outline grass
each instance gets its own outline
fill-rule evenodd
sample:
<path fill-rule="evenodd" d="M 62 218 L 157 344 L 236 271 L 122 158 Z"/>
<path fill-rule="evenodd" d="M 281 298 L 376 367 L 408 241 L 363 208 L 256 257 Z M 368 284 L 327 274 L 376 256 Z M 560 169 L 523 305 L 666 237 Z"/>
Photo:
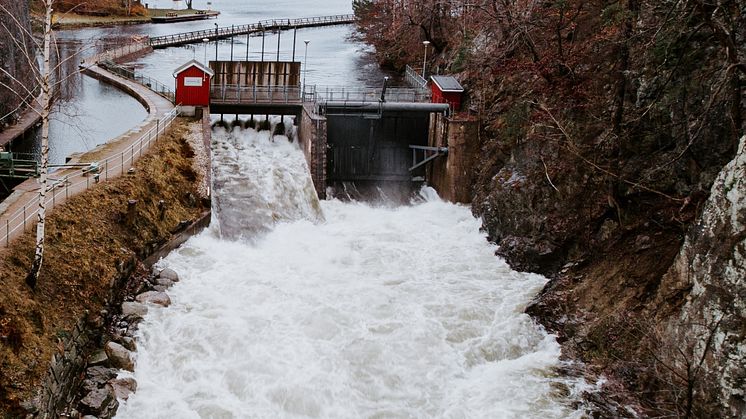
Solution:
<path fill-rule="evenodd" d="M 89 313 L 97 313 L 105 307 L 118 264 L 135 256 L 142 257 L 151 249 L 168 240 L 170 233 L 182 220 L 194 220 L 203 212 L 202 204 L 189 199 L 189 193 L 196 195 L 196 174 L 192 168 L 191 158 L 194 154 L 185 139 L 189 128 L 182 119 L 155 145 L 153 150 L 137 162 L 135 173 L 98 186 L 74 198 L 55 210 L 47 220 L 45 258 L 37 290 L 31 291 L 23 281 L 32 259 L 35 237 L 30 231 L 17 240 L 10 249 L 0 249 L 0 418 L 5 414 L 14 417 L 23 413 L 19 403 L 30 398 L 45 374 L 53 353 L 61 349 L 62 337 L 71 331 L 77 321 Z M 128 225 L 124 217 L 128 199 L 137 199 L 137 216 L 133 225 Z M 162 221 L 158 205 L 159 200 L 165 200 L 168 209 Z"/>

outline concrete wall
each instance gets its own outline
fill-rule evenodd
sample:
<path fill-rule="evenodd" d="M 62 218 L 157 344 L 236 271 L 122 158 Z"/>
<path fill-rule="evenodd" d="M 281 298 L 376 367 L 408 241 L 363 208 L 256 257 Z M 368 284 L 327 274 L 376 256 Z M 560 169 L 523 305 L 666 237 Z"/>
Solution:
<path fill-rule="evenodd" d="M 304 152 L 315 188 L 320 199 L 326 198 L 327 160 L 327 121 L 325 117 L 314 114 L 312 105 L 304 105 L 301 116 L 298 131 L 298 137 L 300 145 Z"/>
<path fill-rule="evenodd" d="M 437 158 L 429 165 L 426 178 L 429 184 L 436 189 L 441 197 L 446 200 L 459 203 L 471 203 L 472 199 L 473 169 L 474 162 L 479 150 L 479 122 L 473 119 L 454 117 L 446 117 L 440 114 L 435 114 L 431 119 L 429 145 L 436 147 L 448 147 L 449 151 L 447 156 Z"/>

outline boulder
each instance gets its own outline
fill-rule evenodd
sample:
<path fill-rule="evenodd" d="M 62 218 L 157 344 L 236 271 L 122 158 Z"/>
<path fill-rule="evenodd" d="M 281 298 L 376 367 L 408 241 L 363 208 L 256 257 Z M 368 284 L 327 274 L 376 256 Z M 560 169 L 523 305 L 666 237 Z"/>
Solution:
<path fill-rule="evenodd" d="M 108 342 L 105 347 L 105 350 L 111 363 L 114 367 L 130 371 L 134 371 L 134 363 L 131 352 L 121 345 L 115 342 Z"/>
<path fill-rule="evenodd" d="M 167 278 L 159 277 L 155 279 L 156 284 L 156 288 L 159 286 L 167 288 L 173 286 L 174 283 L 175 282 Z"/>
<path fill-rule="evenodd" d="M 106 387 L 89 392 L 80 402 L 80 408 L 82 412 L 89 415 L 93 415 L 99 418 L 111 418 L 118 408 L 119 404 L 115 397 L 112 389 Z"/>
<path fill-rule="evenodd" d="M 109 383 L 117 399 L 123 400 L 127 400 L 129 396 L 137 390 L 137 381 L 133 378 L 119 378 L 110 381 Z"/>
<path fill-rule="evenodd" d="M 98 350 L 91 355 L 88 360 L 88 366 L 106 365 L 108 362 L 108 357 L 105 352 L 106 351 L 101 350 Z"/>
<path fill-rule="evenodd" d="M 164 292 L 152 291 L 148 291 L 137 296 L 136 299 L 137 302 L 145 304 L 150 304 L 159 305 L 164 307 L 168 307 L 171 303 L 170 297 Z"/>
<path fill-rule="evenodd" d="M 169 280 L 172 282 L 177 282 L 179 281 L 179 277 L 178 273 L 171 269 L 170 268 L 166 268 L 159 273 L 158 278 L 161 279 Z"/>
<path fill-rule="evenodd" d="M 131 351 L 135 351 L 137 350 L 136 343 L 135 339 L 131 337 L 127 336 L 122 336 L 117 339 L 119 343 L 127 349 Z"/>
<path fill-rule="evenodd" d="M 124 318 L 126 318 L 138 320 L 143 318 L 147 314 L 148 310 L 147 306 L 141 303 L 135 302 L 124 302 L 122 305 L 122 314 Z"/>

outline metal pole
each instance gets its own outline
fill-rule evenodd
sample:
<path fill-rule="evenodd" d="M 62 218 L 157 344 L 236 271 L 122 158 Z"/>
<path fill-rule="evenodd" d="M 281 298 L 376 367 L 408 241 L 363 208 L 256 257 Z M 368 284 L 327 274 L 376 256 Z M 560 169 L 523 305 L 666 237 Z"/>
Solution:
<path fill-rule="evenodd" d="M 304 40 L 305 46 L 304 58 L 303 79 L 303 88 L 304 96 L 305 96 L 306 84 L 307 64 L 308 49 L 308 45 L 310 42 L 310 40 Z M 303 100 L 305 100 L 305 97 L 304 98 Z"/>
<path fill-rule="evenodd" d="M 251 31 L 247 29 L 247 39 L 246 44 L 247 42 L 246 53 L 246 57 L 245 61 L 247 61 L 248 63 L 249 58 L 249 54 L 250 36 Z"/>
<path fill-rule="evenodd" d="M 6 247 L 9 246 L 9 220 L 6 220 Z"/>
<path fill-rule="evenodd" d="M 215 27 L 215 38 L 216 36 L 215 43 L 216 41 L 215 48 L 215 61 L 218 61 L 218 46 L 219 42 L 218 35 L 218 24 L 216 23 L 214 23 Z"/>
<path fill-rule="evenodd" d="M 232 25 L 231 28 L 231 61 L 233 61 L 233 56 L 234 38 L 234 32 L 233 34 L 234 29 L 234 25 Z"/>
<path fill-rule="evenodd" d="M 296 48 L 297 29 L 297 26 L 294 27 L 293 37 L 293 41 L 292 60 L 290 61 L 295 62 Z"/>
<path fill-rule="evenodd" d="M 424 49 L 425 47 L 423 62 L 423 76 L 422 74 L 423 79 L 426 79 L 426 71 L 427 55 L 428 45 L 431 43 L 428 41 L 423 41 Z"/>
<path fill-rule="evenodd" d="M 281 33 L 281 29 L 278 28 L 277 35 L 278 35 L 277 52 L 277 56 L 276 61 L 279 62 L 280 60 L 280 49 Z"/>

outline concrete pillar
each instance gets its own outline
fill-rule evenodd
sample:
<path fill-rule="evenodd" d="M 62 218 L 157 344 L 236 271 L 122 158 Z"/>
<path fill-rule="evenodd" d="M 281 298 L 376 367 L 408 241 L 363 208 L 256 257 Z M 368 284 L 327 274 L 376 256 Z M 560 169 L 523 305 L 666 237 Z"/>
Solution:
<path fill-rule="evenodd" d="M 314 185 L 318 195 L 319 199 L 325 199 L 326 195 L 327 163 L 327 119 L 323 116 L 315 114 L 313 105 L 304 105 L 301 115 L 298 133 L 299 142 L 304 152 Z"/>
<path fill-rule="evenodd" d="M 426 178 L 428 182 L 439 194 L 442 198 L 451 202 L 462 203 L 472 203 L 472 185 L 474 177 L 474 170 L 475 158 L 479 152 L 480 145 L 478 120 L 461 117 L 448 118 L 440 114 L 436 114 L 431 119 L 430 128 L 429 145 L 436 147 L 448 147 L 449 151 L 446 157 L 436 158 L 428 168 Z"/>

